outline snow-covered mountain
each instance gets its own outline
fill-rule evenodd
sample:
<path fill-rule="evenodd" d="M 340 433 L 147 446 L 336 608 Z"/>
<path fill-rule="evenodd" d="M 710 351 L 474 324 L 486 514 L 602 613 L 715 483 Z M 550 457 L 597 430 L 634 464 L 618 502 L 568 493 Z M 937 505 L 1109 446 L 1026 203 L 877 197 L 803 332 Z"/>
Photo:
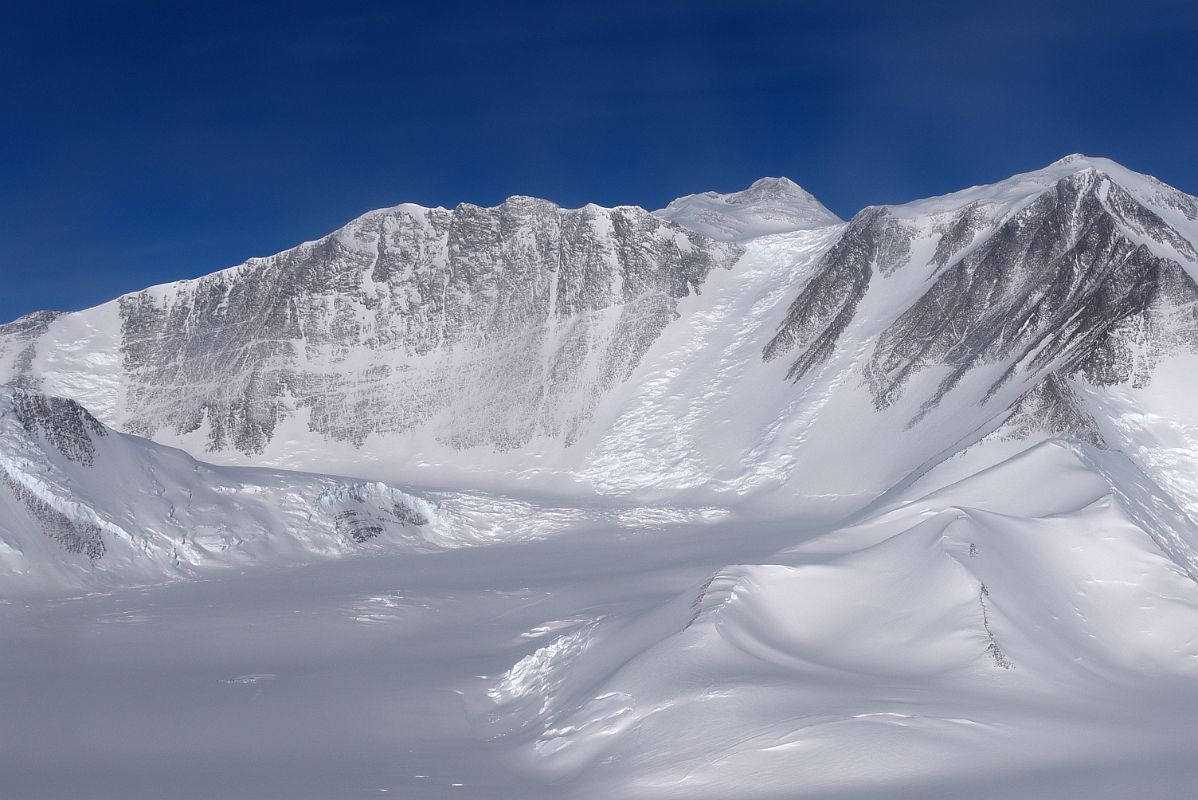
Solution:
<path fill-rule="evenodd" d="M 836 450 L 873 451 L 872 463 L 884 484 L 921 466 L 907 459 L 919 452 L 930 465 L 984 435 L 1015 413 L 1024 428 L 1069 435 L 1127 451 L 1136 463 L 1198 511 L 1198 484 L 1192 482 L 1198 415 L 1187 399 L 1198 352 L 1198 200 L 1105 160 L 1072 156 L 1041 170 L 992 185 L 898 207 L 866 209 L 856 216 L 804 285 L 763 353 L 787 366 L 787 378 L 844 421 L 833 429 L 826 413 L 809 428 L 808 444 L 829 460 Z M 863 484 L 859 471 L 834 484 L 824 481 L 828 491 L 844 491 Z M 1179 438 L 1191 446 L 1178 452 Z"/>
<path fill-rule="evenodd" d="M 635 207 L 564 209 L 530 198 L 513 198 L 495 209 L 400 206 L 366 215 L 324 239 L 199 279 L 158 286 L 79 313 L 32 315 L 0 328 L 0 377 L 17 385 L 80 400 L 104 422 L 224 463 L 255 463 L 403 482 L 667 497 L 682 492 L 718 499 L 778 490 L 830 518 L 846 513 L 993 431 L 1015 414 L 1026 432 L 1066 433 L 1123 450 L 1193 511 L 1198 508 L 1193 451 L 1198 415 L 1186 399 L 1197 343 L 1198 200 L 1107 160 L 1074 156 L 993 185 L 900 206 L 866 208 L 845 225 L 786 179 L 763 179 L 741 193 L 683 197 L 655 216 Z"/>
<path fill-rule="evenodd" d="M 174 721 L 182 708 L 221 735 L 175 734 L 227 764 L 226 741 L 255 754 L 262 741 L 287 742 L 303 712 L 310 761 L 286 787 L 269 758 L 259 768 L 277 796 L 443 796 L 473 783 L 488 797 L 781 797 L 803 790 L 827 798 L 1188 797 L 1198 776 L 1193 720 L 1198 700 L 1198 304 L 1198 199 L 1106 160 L 1072 155 L 1043 169 L 925 201 L 865 209 L 844 223 L 787 179 L 763 179 L 742 192 L 685 196 L 654 214 L 636 207 L 567 209 L 520 196 L 494 208 L 400 206 L 368 214 L 323 239 L 201 278 L 151 288 L 78 313 L 33 313 L 0 329 L 0 594 L 143 584 L 248 564 L 294 564 L 359 553 L 317 573 L 286 570 L 190 584 L 192 596 L 115 594 L 100 619 L 164 621 L 114 638 L 113 671 L 81 676 L 71 707 L 86 710 L 111 673 L 138 677 L 118 692 Z M 9 705 L 64 690 L 38 656 L 44 623 L 89 625 L 95 598 L 79 614 L 0 600 L 0 651 L 33 660 L 0 659 L 0 699 Z M 255 686 L 272 715 L 219 696 L 215 686 Z M 112 745 L 138 771 L 156 729 Z M 100 710 L 72 730 L 87 744 L 112 716 Z M 146 695 L 141 682 L 151 656 L 171 682 Z M 228 647 L 219 655 L 180 631 L 199 624 Z M 353 771 L 354 793 L 326 782 L 335 763 Z M 58 743 L 65 726 L 51 725 L 29 740 Z M 236 634 L 255 625 L 270 626 L 268 643 Z M 228 789 L 194 775 L 205 796 Z M 462 545 L 502 542 L 483 553 Z"/>

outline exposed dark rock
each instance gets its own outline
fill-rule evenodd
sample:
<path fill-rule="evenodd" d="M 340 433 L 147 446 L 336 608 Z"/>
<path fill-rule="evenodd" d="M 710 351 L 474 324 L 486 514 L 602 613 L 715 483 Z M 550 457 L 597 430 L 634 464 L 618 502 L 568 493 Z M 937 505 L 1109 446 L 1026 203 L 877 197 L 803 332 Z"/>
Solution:
<path fill-rule="evenodd" d="M 0 482 L 25 509 L 29 515 L 39 526 L 43 534 L 52 539 L 69 552 L 84 555 L 93 561 L 102 557 L 107 550 L 99 527 L 93 523 L 74 520 L 54 508 L 14 478 L 0 466 Z"/>
<path fill-rule="evenodd" d="M 38 311 L 19 318 L 10 323 L 0 324 L 0 343 L 7 339 L 15 346 L 20 348 L 14 359 L 11 376 L 9 383 L 15 387 L 35 391 L 39 388 L 40 381 L 33 370 L 33 362 L 36 352 L 36 345 L 38 337 L 45 333 L 49 326 L 62 313 L 53 311 Z"/>
<path fill-rule="evenodd" d="M 184 434 L 207 424 L 210 450 L 234 449 L 249 454 L 263 451 L 283 417 L 306 412 L 312 431 L 359 445 L 372 433 L 407 431 L 436 417 L 448 419 L 442 441 L 455 447 L 517 448 L 537 434 L 573 441 L 601 394 L 628 376 L 646 349 L 674 317 L 677 300 L 697 290 L 712 268 L 731 266 L 741 249 L 685 231 L 636 208 L 565 210 L 545 201 L 516 197 L 493 209 L 464 205 L 453 210 L 401 207 L 368 215 L 330 237 L 239 268 L 181 284 L 169 294 L 147 292 L 121 300 L 124 363 L 129 376 L 127 426 L 136 433 L 151 434 L 163 426 Z"/>
<path fill-rule="evenodd" d="M 92 437 L 103 437 L 107 435 L 106 429 L 85 409 L 73 400 L 42 395 L 18 390 L 12 395 L 17 419 L 28 432 L 40 435 L 61 453 L 72 461 L 88 466 L 94 464 L 95 444 Z"/>
<path fill-rule="evenodd" d="M 1107 447 L 1106 443 L 1096 421 L 1082 406 L 1065 379 L 1053 372 L 1021 397 L 1002 428 L 1003 439 L 1022 439 L 1037 431 L 1056 436 L 1067 436 L 1100 447 Z"/>
<path fill-rule="evenodd" d="M 783 322 L 762 353 L 766 360 L 773 360 L 799 347 L 800 353 L 788 371 L 789 379 L 798 380 L 832 353 L 840 336 L 855 314 L 858 304 L 867 291 L 875 265 L 884 272 L 894 269 L 909 251 L 911 232 L 886 217 L 886 208 L 871 208 L 861 212 L 851 221 L 843 235 L 818 264 L 814 276 L 791 305 Z"/>
<path fill-rule="evenodd" d="M 326 491 L 320 498 L 322 504 L 331 511 L 337 533 L 350 538 L 360 544 L 384 534 L 389 527 L 422 527 L 431 523 L 425 514 L 413 507 L 401 493 L 382 484 L 354 484 Z"/>
<path fill-rule="evenodd" d="M 935 364 L 950 368 L 913 422 L 925 415 L 972 369 L 982 364 L 1004 363 L 1005 373 L 990 389 L 991 394 L 1016 374 L 1083 373 L 1094 383 L 1109 384 L 1137 380 L 1145 367 L 1134 355 L 1147 340 L 1157 347 L 1198 346 L 1198 325 L 1194 321 L 1198 287 L 1183 268 L 1140 243 L 1140 236 L 1165 244 L 1186 257 L 1198 257 L 1185 239 L 1104 173 L 1089 168 L 1061 179 L 1008 218 L 991 221 L 976 203 L 965 206 L 943 225 L 930 264 L 909 262 L 911 231 L 887 216 L 887 209 L 870 209 L 858 215 L 817 267 L 815 277 L 802 289 L 765 353 L 767 360 L 797 349 L 789 377 L 799 379 L 831 353 L 869 286 L 875 266 L 882 274 L 897 268 L 926 270 L 933 283 L 879 336 L 864 374 L 879 410 L 897 401 L 912 375 Z M 1169 325 L 1156 324 L 1167 316 Z"/>

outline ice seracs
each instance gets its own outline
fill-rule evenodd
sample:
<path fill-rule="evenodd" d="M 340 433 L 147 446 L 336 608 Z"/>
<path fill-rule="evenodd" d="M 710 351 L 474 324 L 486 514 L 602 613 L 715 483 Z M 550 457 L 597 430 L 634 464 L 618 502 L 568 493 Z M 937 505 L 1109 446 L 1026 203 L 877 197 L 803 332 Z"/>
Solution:
<path fill-rule="evenodd" d="M 727 514 L 721 508 L 617 505 L 587 509 L 489 494 L 408 491 L 382 481 L 264 468 L 227 467 L 197 461 L 185 452 L 106 427 L 76 401 L 0 385 L 0 597 L 112 588 L 210 576 L 232 567 L 299 565 L 347 555 L 379 556 L 385 552 L 415 554 L 480 545 L 531 541 L 599 525 L 613 531 L 645 530 L 688 522 L 699 525 Z"/>

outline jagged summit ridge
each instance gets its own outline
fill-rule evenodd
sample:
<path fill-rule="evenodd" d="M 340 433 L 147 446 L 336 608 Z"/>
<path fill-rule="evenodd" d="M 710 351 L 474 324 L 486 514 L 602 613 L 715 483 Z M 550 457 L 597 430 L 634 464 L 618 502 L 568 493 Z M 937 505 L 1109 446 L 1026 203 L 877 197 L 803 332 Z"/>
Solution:
<path fill-rule="evenodd" d="M 742 251 L 734 244 L 716 242 L 632 207 L 563 209 L 547 201 L 517 196 L 494 208 L 463 205 L 451 210 L 405 205 L 367 214 L 325 238 L 198 279 L 153 287 L 84 315 L 114 367 L 110 383 L 86 398 L 103 418 L 131 431 L 152 436 L 165 429 L 180 437 L 199 432 L 210 450 L 259 454 L 271 443 L 280 424 L 290 419 L 317 436 L 359 445 L 370 435 L 433 428 L 436 441 L 447 448 L 483 446 L 510 451 L 539 436 L 573 441 L 599 398 L 626 378 L 645 350 L 675 316 L 677 301 L 696 291 L 712 270 L 729 268 Z M 25 324 L 5 344 L 14 381 L 39 381 Z"/>
<path fill-rule="evenodd" d="M 1198 223 L 1198 198 L 1192 197 L 1152 176 L 1136 172 L 1108 158 L 1094 157 L 1076 153 L 1064 157 L 1040 169 L 1018 174 L 993 184 L 975 186 L 944 195 L 886 207 L 888 214 L 897 218 L 935 217 L 974 204 L 994 211 L 995 215 L 1013 213 L 1062 180 L 1090 174 L 1119 187 L 1138 203 L 1150 209 L 1174 228 L 1187 231 L 1190 239 L 1198 238 L 1194 228 Z"/>

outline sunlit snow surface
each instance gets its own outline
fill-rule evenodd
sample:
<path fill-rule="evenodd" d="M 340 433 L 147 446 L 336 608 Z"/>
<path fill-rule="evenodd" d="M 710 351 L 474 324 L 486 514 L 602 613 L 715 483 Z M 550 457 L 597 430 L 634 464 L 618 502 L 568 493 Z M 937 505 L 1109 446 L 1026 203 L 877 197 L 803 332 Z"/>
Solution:
<path fill-rule="evenodd" d="M 983 797 L 1185 798 L 1198 772 L 1198 586 L 1140 527 L 1149 511 L 1129 465 L 1077 445 L 1051 441 L 1027 448 L 995 441 L 973 449 L 836 531 L 821 536 L 798 520 L 757 521 L 746 511 L 725 519 L 615 528 L 608 519 L 534 541 L 406 555 L 375 552 L 288 570 L 259 568 L 154 588 L 45 599 L 13 597 L 0 604 L 0 763 L 7 796 L 116 798 L 615 797 Z M 1172 526 L 1167 508 L 1153 525 Z"/>
<path fill-rule="evenodd" d="M 927 484 L 890 501 L 855 524 L 776 553 L 763 563 L 728 565 L 713 571 L 706 582 L 632 622 L 601 620 L 593 631 L 580 627 L 513 668 L 521 680 L 496 683 L 498 707 L 521 719 L 527 764 L 571 779 L 583 797 L 1010 796 L 1124 796 L 1132 784 L 1146 797 L 1181 797 L 1193 768 L 1176 769 L 1198 751 L 1198 586 L 1140 528 L 1120 491 L 1101 473 L 1074 447 L 1050 441 L 962 480 L 929 492 Z"/>

